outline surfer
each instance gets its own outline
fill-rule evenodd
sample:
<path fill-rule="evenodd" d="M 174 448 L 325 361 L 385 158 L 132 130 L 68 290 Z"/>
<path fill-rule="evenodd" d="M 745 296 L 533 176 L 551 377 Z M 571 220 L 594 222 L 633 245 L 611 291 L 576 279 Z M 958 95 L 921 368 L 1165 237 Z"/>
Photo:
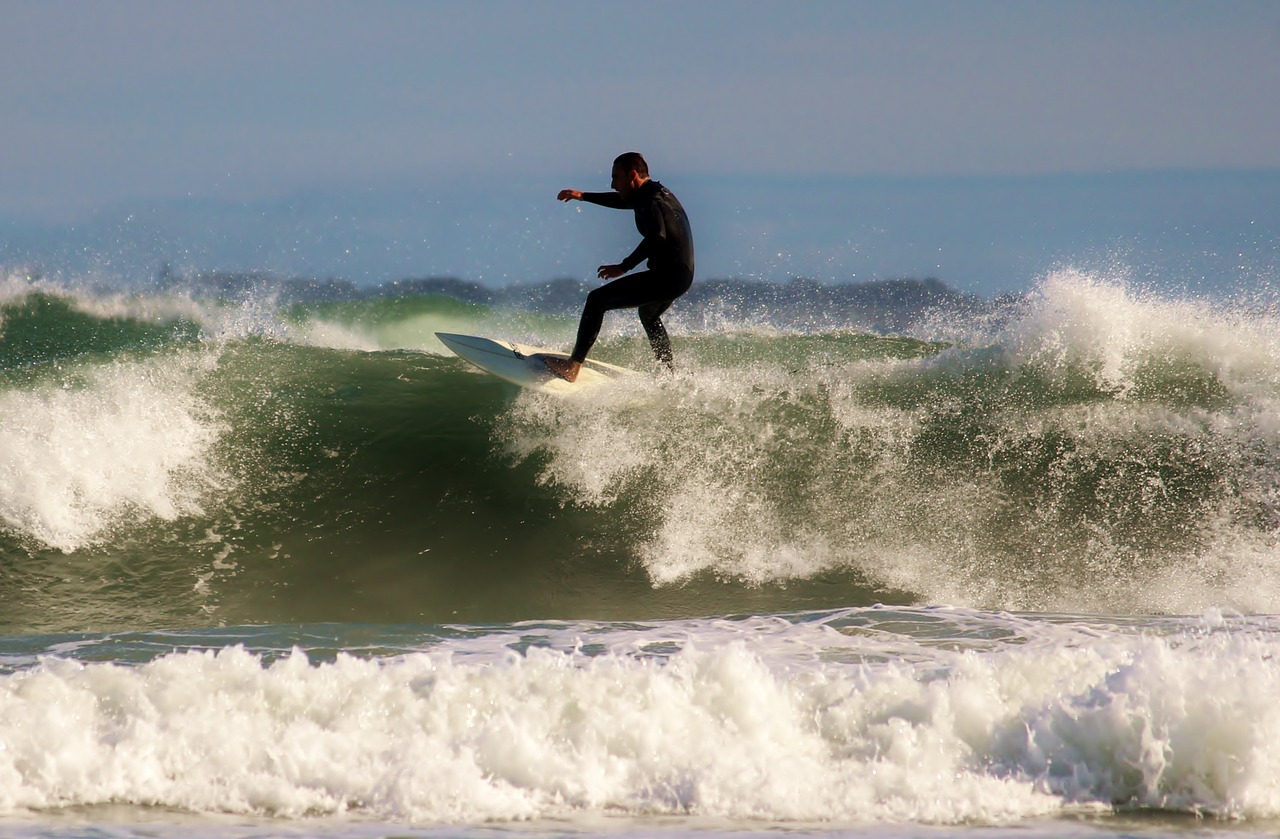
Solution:
<path fill-rule="evenodd" d="M 581 316 L 576 342 L 569 359 L 551 357 L 544 359 L 547 369 L 573 383 L 598 336 L 606 311 L 635 307 L 657 360 L 669 369 L 674 369 L 670 340 L 660 317 L 674 301 L 690 289 L 694 273 L 694 254 L 691 230 L 687 215 L 677 198 L 660 183 L 650 179 L 647 163 L 639 152 L 629 152 L 616 157 L 612 167 L 611 193 L 587 193 L 571 189 L 561 190 L 557 196 L 560 201 L 580 200 L 610 208 L 633 210 L 636 226 L 643 238 L 635 250 L 620 263 L 598 266 L 598 278 L 611 281 L 589 293 Z M 644 260 L 648 261 L 646 271 L 626 276 Z"/>

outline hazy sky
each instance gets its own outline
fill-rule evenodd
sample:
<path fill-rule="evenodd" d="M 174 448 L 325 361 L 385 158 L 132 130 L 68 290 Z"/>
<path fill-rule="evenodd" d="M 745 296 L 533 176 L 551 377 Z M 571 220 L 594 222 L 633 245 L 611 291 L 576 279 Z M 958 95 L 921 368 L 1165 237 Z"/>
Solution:
<path fill-rule="evenodd" d="M 1280 1 L 1058 0 L 730 2 L 726 0 L 618 2 L 336 2 L 285 0 L 266 2 L 0 0 L 0 213 L 61 216 L 120 200 L 184 196 L 250 199 L 314 185 L 404 184 L 438 179 L 513 178 L 527 173 L 596 177 L 619 150 L 641 149 L 661 174 L 959 174 L 1091 172 L 1147 168 L 1280 167 Z"/>

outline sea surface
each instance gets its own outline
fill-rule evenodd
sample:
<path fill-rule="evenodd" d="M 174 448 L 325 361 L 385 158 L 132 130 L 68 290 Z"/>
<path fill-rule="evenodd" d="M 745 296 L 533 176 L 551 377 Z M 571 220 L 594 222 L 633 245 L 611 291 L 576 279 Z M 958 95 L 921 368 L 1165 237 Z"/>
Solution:
<path fill-rule="evenodd" d="M 574 319 L 414 293 L 340 302 L 287 302 L 268 287 L 219 298 L 174 288 L 117 292 L 10 272 L 0 277 L 0 837 L 434 837 L 653 836 L 1076 837 L 1274 835 L 1280 824 L 1280 318 L 1267 300 L 1211 301 L 1149 290 L 1066 266 L 1043 276 L 1029 294 L 967 316 L 925 317 L 905 336 L 792 320 L 784 327 L 713 311 L 672 315 L 678 372 L 658 374 L 632 315 L 612 314 L 595 356 L 642 372 L 576 398 L 525 392 L 470 368 L 434 339 L 438 329 L 567 348 Z"/>

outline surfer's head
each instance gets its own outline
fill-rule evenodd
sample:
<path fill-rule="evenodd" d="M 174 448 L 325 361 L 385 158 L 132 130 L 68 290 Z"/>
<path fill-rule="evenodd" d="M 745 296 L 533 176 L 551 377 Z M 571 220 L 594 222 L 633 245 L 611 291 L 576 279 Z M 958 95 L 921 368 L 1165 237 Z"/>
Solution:
<path fill-rule="evenodd" d="M 637 152 L 628 152 L 618 156 L 613 163 L 611 187 L 623 196 L 628 195 L 649 179 L 649 172 L 647 163 L 641 154 Z"/>

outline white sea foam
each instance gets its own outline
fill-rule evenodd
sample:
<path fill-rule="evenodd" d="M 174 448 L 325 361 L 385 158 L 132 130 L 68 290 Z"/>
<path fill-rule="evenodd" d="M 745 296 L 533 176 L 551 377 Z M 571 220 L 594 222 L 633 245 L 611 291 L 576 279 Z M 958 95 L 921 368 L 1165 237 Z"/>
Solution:
<path fill-rule="evenodd" d="M 1280 506 L 1274 487 L 1280 456 L 1275 416 L 1280 412 L 1280 325 L 1259 314 L 1137 293 L 1109 279 L 1066 270 L 1051 276 L 993 333 L 973 333 L 971 341 L 925 359 L 834 362 L 817 357 L 800 366 L 761 359 L 737 366 L 693 365 L 673 379 L 629 381 L 576 401 L 522 394 L 500 434 L 518 458 L 540 452 L 542 479 L 582 506 L 629 506 L 651 523 L 639 556 L 655 583 L 666 585 L 707 573 L 762 584 L 853 568 L 872 584 L 916 593 L 924 601 L 1002 608 L 1108 612 L 1195 612 L 1217 604 L 1255 612 L 1280 610 L 1280 555 L 1272 523 Z"/>
<path fill-rule="evenodd" d="M 1017 317 L 994 335 L 981 337 L 1006 348 L 1012 366 L 1087 371 L 1100 388 L 1124 396 L 1134 392 L 1145 369 L 1158 362 L 1194 365 L 1240 395 L 1257 394 L 1274 401 L 1280 380 L 1280 324 L 1267 315 L 1199 300 L 1175 299 L 1132 289 L 1122 277 L 1099 276 L 1074 269 L 1064 269 L 1045 277 L 1028 299 Z"/>
<path fill-rule="evenodd" d="M 157 518 L 165 521 L 198 510 L 202 494 L 219 480 L 208 455 L 221 430 L 214 411 L 193 393 L 195 384 L 217 362 L 213 355 L 201 352 L 136 361 L 122 361 L 81 370 L 68 368 L 62 381 L 0 392 L 0 521 L 24 537 L 69 552 L 95 542 L 121 520 Z"/>
<path fill-rule="evenodd" d="M 109 802 L 288 817 L 321 814 L 425 823 L 565 817 L 586 814 L 672 814 L 729 818 L 737 824 L 780 821 L 998 823 L 1062 812 L 1108 810 L 1114 805 L 1252 818 L 1280 816 L 1280 714 L 1273 700 L 1280 683 L 1277 628 L 1211 620 L 1160 634 L 1057 622 L 986 619 L 986 634 L 1013 638 L 934 638 L 927 613 L 901 613 L 901 626 L 925 629 L 919 637 L 894 631 L 892 622 L 807 621 L 683 622 L 606 630 L 586 626 L 520 627 L 390 659 L 366 660 L 343 654 L 328 663 L 311 663 L 301 651 L 268 664 L 244 648 L 172 653 L 137 667 L 52 659 L 0 679 L 0 807 L 4 812 Z M 549 635 L 520 654 L 497 646 L 544 633 Z"/>

